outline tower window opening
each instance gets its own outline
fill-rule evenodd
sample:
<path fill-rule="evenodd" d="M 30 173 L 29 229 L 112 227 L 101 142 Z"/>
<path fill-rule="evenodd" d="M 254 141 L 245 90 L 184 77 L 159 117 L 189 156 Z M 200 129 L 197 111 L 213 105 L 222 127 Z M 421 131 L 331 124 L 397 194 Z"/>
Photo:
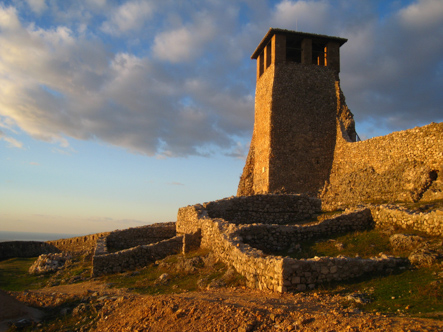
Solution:
<path fill-rule="evenodd" d="M 272 59 L 272 44 L 273 43 L 269 42 L 266 47 L 265 50 L 265 68 L 267 68 L 271 65 Z"/>
<path fill-rule="evenodd" d="M 286 44 L 286 61 L 301 63 L 301 54 L 302 52 L 301 39 L 294 39 L 287 37 Z"/>
<path fill-rule="evenodd" d="M 327 46 L 323 43 L 313 43 L 312 46 L 312 63 L 321 66 L 327 66 Z"/>
<path fill-rule="evenodd" d="M 264 70 L 264 52 L 261 52 L 261 53 L 258 58 L 259 66 L 259 77 L 263 74 Z"/>

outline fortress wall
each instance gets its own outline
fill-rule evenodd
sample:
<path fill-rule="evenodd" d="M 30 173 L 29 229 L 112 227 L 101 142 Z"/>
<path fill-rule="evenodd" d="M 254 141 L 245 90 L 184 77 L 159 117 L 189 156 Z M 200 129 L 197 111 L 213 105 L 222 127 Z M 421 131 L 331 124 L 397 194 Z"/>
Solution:
<path fill-rule="evenodd" d="M 432 123 L 426 126 L 393 133 L 382 137 L 377 137 L 364 141 L 351 143 L 346 141 L 342 136 L 338 135 L 329 185 L 322 196 L 323 207 L 330 210 L 363 202 L 376 203 L 403 201 L 411 202 L 423 199 L 430 200 L 443 198 L 442 170 L 443 166 L 443 123 Z"/>
<path fill-rule="evenodd" d="M 423 213 L 411 211 L 404 208 L 400 208 L 396 206 L 382 205 L 380 206 L 375 206 L 371 207 L 371 211 L 373 219 L 377 227 L 385 228 L 394 226 L 406 229 L 413 229 L 430 235 L 439 236 L 443 236 L 443 210 L 438 210 L 427 213 Z"/>
<path fill-rule="evenodd" d="M 43 242 L 35 241 L 9 241 L 5 242 L 0 242 L 0 261 L 3 260 L 16 257 L 35 257 L 44 254 L 53 253 L 57 253 L 61 251 L 58 248 L 51 244 Z"/>
<path fill-rule="evenodd" d="M 133 270 L 137 268 L 144 267 L 158 260 L 174 254 L 181 253 L 183 246 L 183 236 L 175 236 L 175 237 L 155 243 L 156 244 L 143 245 L 113 253 L 106 253 L 106 251 L 102 250 L 97 251 L 93 258 L 93 267 L 92 276 L 98 276 L 113 273 L 119 273 L 125 271 Z"/>
<path fill-rule="evenodd" d="M 148 225 L 121 230 L 112 231 L 106 238 L 107 247 L 110 249 L 120 250 L 147 244 L 154 243 L 176 236 L 175 222 L 170 222 L 166 223 L 160 223 Z"/>
<path fill-rule="evenodd" d="M 266 223 L 285 224 L 307 219 L 311 218 L 315 214 L 321 211 L 321 200 L 303 195 L 287 194 L 289 195 L 277 195 L 269 194 L 267 195 L 260 195 L 236 197 L 231 197 L 203 204 L 202 207 L 207 211 L 209 218 L 221 218 L 235 224 Z"/>

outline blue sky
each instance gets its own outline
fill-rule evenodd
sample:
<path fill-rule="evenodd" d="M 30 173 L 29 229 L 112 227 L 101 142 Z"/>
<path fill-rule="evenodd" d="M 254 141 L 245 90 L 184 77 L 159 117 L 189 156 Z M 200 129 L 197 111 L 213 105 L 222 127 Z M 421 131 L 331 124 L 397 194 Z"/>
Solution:
<path fill-rule="evenodd" d="M 342 0 L 331 1 L 197 0 L 129 1 L 94 0 L 72 1 L 40 0 L 0 1 L 0 231 L 26 231 L 83 234 L 175 220 L 178 207 L 235 195 L 252 134 L 256 62 L 249 57 L 270 26 L 343 37 L 350 39 L 341 49 L 341 84 L 349 107 L 354 114 L 359 135 L 367 138 L 443 120 L 443 4 L 441 0 L 392 1 Z"/>

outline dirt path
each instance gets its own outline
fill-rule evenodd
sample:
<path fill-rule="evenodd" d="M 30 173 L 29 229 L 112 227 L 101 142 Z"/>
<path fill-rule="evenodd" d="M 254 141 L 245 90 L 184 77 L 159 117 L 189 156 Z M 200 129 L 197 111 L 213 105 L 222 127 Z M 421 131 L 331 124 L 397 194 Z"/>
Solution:
<path fill-rule="evenodd" d="M 239 288 L 235 289 L 227 288 L 197 292 L 169 295 L 145 296 L 133 294 L 125 290 L 109 288 L 107 284 L 91 281 L 83 283 L 46 288 L 30 292 L 15 293 L 17 298 L 28 304 L 41 307 L 56 306 L 60 299 L 71 297 L 84 297 L 94 293 L 95 298 L 102 298 L 102 305 L 95 318 L 95 322 L 90 330 L 97 331 L 201 331 L 237 331 L 241 332 L 254 331 L 402 331 L 443 331 L 443 321 L 402 317 L 389 317 L 381 315 L 363 313 L 353 309 L 347 309 L 342 306 L 343 298 L 338 295 L 318 294 L 314 293 L 282 294 Z M 87 303 L 93 303 L 90 296 Z"/>

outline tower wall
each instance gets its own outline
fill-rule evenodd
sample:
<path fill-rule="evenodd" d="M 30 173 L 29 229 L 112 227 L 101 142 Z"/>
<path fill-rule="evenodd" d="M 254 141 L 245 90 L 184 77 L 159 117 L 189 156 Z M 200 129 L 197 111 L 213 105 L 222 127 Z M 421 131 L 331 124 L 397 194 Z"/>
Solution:
<path fill-rule="evenodd" d="M 271 146 L 269 182 L 268 191 L 273 192 L 284 188 L 285 192 L 300 193 L 307 193 L 315 196 L 322 190 L 328 178 L 332 166 L 336 137 L 336 120 L 338 104 L 336 90 L 336 71 L 325 67 L 306 65 L 290 62 L 286 62 L 276 66 L 272 94 L 271 119 Z"/>
<path fill-rule="evenodd" d="M 269 167 L 271 148 L 271 123 L 272 101 L 272 94 L 274 79 L 274 66 L 272 63 L 258 80 L 256 88 L 255 106 L 254 138 L 252 143 L 254 151 L 254 160 L 250 161 L 254 164 L 252 168 L 253 174 L 253 180 L 252 189 L 253 193 L 267 192 L 269 187 Z"/>
<path fill-rule="evenodd" d="M 343 125 L 351 140 L 355 140 L 355 134 L 353 117 L 346 105 L 339 85 L 338 76 L 340 68 L 339 48 L 347 39 L 271 28 L 253 53 L 252 58 L 257 60 L 257 75 L 254 130 L 249 152 L 237 192 L 238 196 L 283 191 L 290 193 L 305 193 L 318 197 L 327 185 L 333 160 L 337 131 L 337 121 Z"/>

